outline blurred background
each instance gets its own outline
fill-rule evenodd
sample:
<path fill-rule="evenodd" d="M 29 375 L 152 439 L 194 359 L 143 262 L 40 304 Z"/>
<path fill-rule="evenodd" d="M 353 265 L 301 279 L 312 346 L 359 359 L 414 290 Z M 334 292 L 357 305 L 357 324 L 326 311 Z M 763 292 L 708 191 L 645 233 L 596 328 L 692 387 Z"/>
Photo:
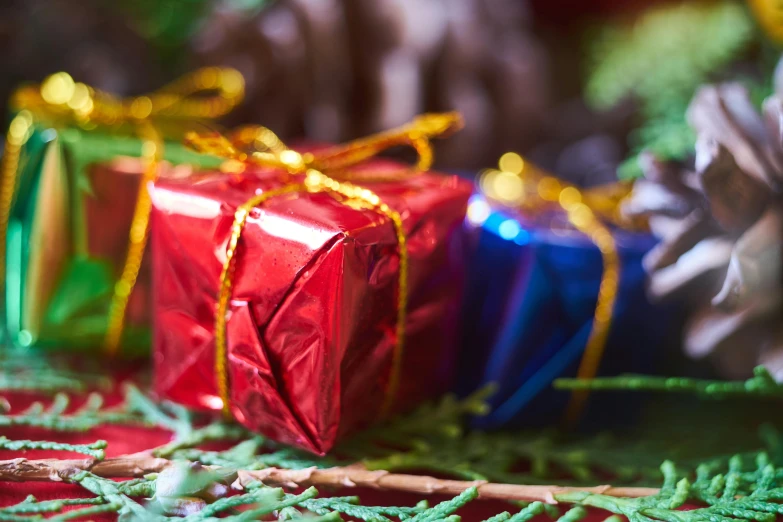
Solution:
<path fill-rule="evenodd" d="M 513 149 L 564 178 L 585 185 L 614 179 L 618 167 L 642 147 L 657 147 L 670 156 L 684 155 L 693 143 L 684 121 L 684 109 L 698 83 L 740 69 L 750 82 L 765 78 L 757 59 L 742 64 L 745 57 L 761 53 L 756 26 L 743 3 L 722 0 L 702 2 L 523 0 L 124 0 L 3 0 L 0 4 L 0 100 L 5 101 L 19 82 L 39 81 L 52 72 L 67 70 L 78 80 L 121 96 L 149 91 L 200 65 L 224 65 L 238 68 L 247 80 L 247 98 L 228 123 L 254 122 L 269 126 L 285 138 L 305 136 L 314 140 L 339 141 L 402 123 L 421 111 L 459 110 L 466 117 L 467 129 L 439 147 L 440 167 L 468 170 L 491 166 L 502 153 Z M 627 176 L 637 174 L 633 160 L 624 166 Z"/>
<path fill-rule="evenodd" d="M 212 64 L 237 68 L 247 81 L 245 101 L 224 121 L 228 125 L 252 123 L 268 126 L 283 138 L 338 142 L 398 125 L 423 112 L 456 110 L 463 114 L 467 128 L 450 139 L 437 142 L 437 167 L 473 174 L 495 166 L 502 154 L 513 151 L 567 181 L 586 188 L 620 179 L 648 178 L 648 191 L 634 189 L 636 212 L 647 217 L 662 246 L 644 262 L 657 293 L 688 305 L 692 328 L 686 332 L 686 352 L 698 359 L 718 352 L 720 372 L 731 377 L 745 377 L 760 360 L 783 380 L 783 330 L 781 317 L 779 215 L 783 217 L 779 186 L 769 182 L 747 206 L 733 209 L 737 223 L 725 223 L 725 208 L 748 177 L 783 179 L 783 150 L 772 134 L 764 133 L 759 109 L 780 82 L 780 12 L 774 0 L 641 1 L 637 0 L 119 0 L 1 0 L 0 9 L 0 103 L 4 104 L 18 84 L 40 81 L 53 72 L 67 71 L 77 80 L 120 96 L 149 92 L 195 68 Z M 746 292 L 750 297 L 725 309 L 712 305 L 719 290 L 738 285 L 726 272 L 730 263 L 743 267 L 759 256 L 753 242 L 774 245 L 765 273 L 774 284 L 760 284 Z M 694 188 L 693 175 L 706 172 L 695 164 L 697 134 L 719 141 L 738 161 L 728 166 L 725 154 L 708 158 L 718 171 L 733 172 L 734 178 L 722 178 L 718 192 Z M 742 89 L 740 97 L 727 92 L 692 103 L 701 86 L 729 80 Z M 781 158 L 768 173 L 757 176 L 748 149 Z M 701 227 L 685 239 L 670 231 L 689 219 Z M 768 206 L 771 217 L 765 225 L 759 213 Z M 704 116 L 688 123 L 688 113 Z M 727 257 L 716 265 L 716 251 Z M 669 284 L 656 287 L 656 278 Z"/>

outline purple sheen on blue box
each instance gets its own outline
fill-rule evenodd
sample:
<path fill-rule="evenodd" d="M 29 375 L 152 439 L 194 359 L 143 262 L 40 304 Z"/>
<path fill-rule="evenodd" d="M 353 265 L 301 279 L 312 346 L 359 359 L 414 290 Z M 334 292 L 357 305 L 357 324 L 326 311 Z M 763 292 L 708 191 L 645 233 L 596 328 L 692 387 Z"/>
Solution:
<path fill-rule="evenodd" d="M 532 222 L 512 212 L 493 208 L 479 194 L 471 198 L 466 225 L 469 265 L 462 326 L 463 342 L 458 390 L 462 395 L 493 382 L 499 389 L 490 399 L 492 410 L 489 415 L 475 419 L 475 426 L 482 428 L 516 427 L 557 423 L 562 417 L 571 393 L 552 389 L 552 381 L 557 377 L 575 377 L 590 332 L 603 268 L 600 251 L 587 237 L 570 227 L 562 213 L 539 215 Z M 650 303 L 645 292 L 646 277 L 641 262 L 644 255 L 657 241 L 649 234 L 612 230 L 621 260 L 620 281 L 609 335 L 598 375 L 616 375 L 622 373 L 652 373 L 668 337 L 671 311 Z M 622 421 L 621 396 L 603 392 L 591 395 L 584 418 L 590 424 Z"/>

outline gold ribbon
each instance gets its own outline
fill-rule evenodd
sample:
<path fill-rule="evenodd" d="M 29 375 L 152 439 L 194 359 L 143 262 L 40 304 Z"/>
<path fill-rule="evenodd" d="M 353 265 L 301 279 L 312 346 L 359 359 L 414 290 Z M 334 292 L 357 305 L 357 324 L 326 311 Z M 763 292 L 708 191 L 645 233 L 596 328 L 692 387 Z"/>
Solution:
<path fill-rule="evenodd" d="M 563 182 L 531 165 L 515 153 L 507 153 L 500 158 L 499 169 L 490 169 L 483 172 L 480 178 L 480 186 L 483 193 L 488 199 L 520 210 L 525 213 L 540 212 L 550 209 L 563 210 L 569 222 L 579 231 L 586 235 L 598 248 L 602 256 L 603 270 L 591 330 L 577 372 L 577 378 L 588 379 L 596 375 L 605 350 L 605 346 L 611 326 L 619 283 L 620 263 L 616 243 L 610 229 L 603 223 L 607 222 L 626 228 L 639 228 L 643 223 L 629 221 L 620 211 L 622 201 L 630 194 L 632 184 L 620 182 L 587 190 L 580 190 L 574 186 Z M 584 408 L 589 393 L 585 389 L 573 392 L 563 419 L 568 427 L 576 424 Z"/>
<path fill-rule="evenodd" d="M 104 343 L 107 354 L 113 355 L 117 352 L 124 327 L 127 304 L 137 279 L 146 244 L 148 223 L 151 204 L 146 188 L 147 182 L 155 179 L 159 162 L 162 157 L 163 140 L 153 122 L 167 120 L 196 120 L 213 119 L 224 115 L 241 102 L 244 94 L 244 80 L 238 71 L 226 68 L 209 67 L 197 70 L 152 93 L 140 96 L 122 99 L 75 81 L 67 73 L 61 72 L 50 76 L 40 85 L 23 86 L 11 96 L 11 108 L 17 113 L 11 123 L 6 137 L 5 150 L 0 168 L 0 276 L 5 280 L 6 262 L 6 235 L 18 181 L 20 154 L 37 121 L 41 121 L 54 125 L 78 125 L 84 128 L 131 126 L 142 140 L 142 159 L 144 170 L 138 192 L 129 236 L 128 249 L 120 278 L 115 286 L 109 308 L 107 328 Z"/>
<path fill-rule="evenodd" d="M 769 38 L 775 43 L 779 45 L 783 42 L 783 5 L 777 0 L 748 0 L 748 3 L 758 22 Z"/>
<path fill-rule="evenodd" d="M 408 262 L 407 239 L 400 214 L 385 203 L 373 191 L 350 182 L 351 173 L 346 170 L 391 147 L 402 145 L 413 147 L 419 156 L 414 170 L 406 169 L 407 176 L 430 169 L 433 157 L 430 139 L 457 131 L 462 125 L 462 118 L 456 113 L 420 115 L 410 123 L 392 130 L 313 153 L 300 153 L 288 148 L 272 131 L 263 127 L 244 127 L 225 137 L 216 133 L 208 134 L 188 133 L 185 142 L 198 151 L 226 158 L 223 171 L 240 173 L 249 165 L 277 168 L 299 179 L 250 198 L 236 209 L 221 274 L 215 319 L 215 372 L 224 415 L 228 418 L 232 417 L 230 405 L 230 385 L 228 373 L 226 327 L 228 307 L 231 299 L 237 248 L 248 216 L 254 208 L 273 198 L 286 194 L 306 192 L 338 194 L 350 200 L 362 202 L 372 209 L 386 216 L 393 224 L 397 240 L 400 259 L 398 279 L 396 337 L 389 378 L 381 411 L 382 417 L 389 413 L 398 389 L 404 345 L 408 300 Z M 377 181 L 383 178 L 371 175 L 360 178 L 367 181 Z"/>

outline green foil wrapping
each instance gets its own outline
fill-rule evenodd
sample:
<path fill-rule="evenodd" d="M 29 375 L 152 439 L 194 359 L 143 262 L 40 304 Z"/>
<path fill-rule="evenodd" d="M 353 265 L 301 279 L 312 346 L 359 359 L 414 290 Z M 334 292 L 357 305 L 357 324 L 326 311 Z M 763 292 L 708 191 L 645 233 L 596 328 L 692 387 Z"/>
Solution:
<path fill-rule="evenodd" d="M 124 262 L 135 201 L 142 175 L 140 158 L 142 141 L 136 137 L 73 128 L 57 129 L 38 125 L 23 148 L 18 168 L 15 199 L 11 211 L 6 238 L 6 275 L 4 312 L 7 341 L 14 345 L 98 351 L 106 333 L 109 305 Z M 149 306 L 149 272 L 144 262 L 129 303 L 120 351 L 125 355 L 147 354 L 150 339 Z M 195 168 L 214 168 L 220 164 L 221 159 L 196 153 L 175 142 L 165 143 L 160 171 L 166 175 L 187 175 Z"/>

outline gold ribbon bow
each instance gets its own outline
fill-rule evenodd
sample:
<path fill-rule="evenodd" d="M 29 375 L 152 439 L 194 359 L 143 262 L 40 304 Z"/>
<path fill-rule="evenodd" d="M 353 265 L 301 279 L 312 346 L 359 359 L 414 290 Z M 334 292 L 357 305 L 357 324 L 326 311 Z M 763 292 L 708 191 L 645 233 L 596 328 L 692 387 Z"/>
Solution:
<path fill-rule="evenodd" d="M 0 274 L 5 280 L 6 246 L 6 235 L 18 180 L 20 155 L 37 121 L 55 125 L 78 125 L 84 128 L 129 126 L 143 139 L 142 156 L 144 171 L 135 206 L 129 238 L 128 250 L 120 278 L 115 287 L 110 305 L 107 328 L 104 344 L 108 354 L 113 355 L 118 349 L 123 329 L 128 300 L 135 285 L 145 248 L 151 203 L 146 188 L 147 181 L 155 179 L 162 152 L 162 139 L 154 123 L 165 120 L 196 120 L 213 119 L 224 115 L 241 102 L 244 94 L 244 79 L 238 71 L 226 68 L 208 67 L 193 72 L 154 92 L 140 96 L 122 99 L 75 81 L 67 73 L 61 72 L 48 77 L 42 84 L 21 87 L 11 97 L 10 107 L 17 113 L 9 126 L 0 173 Z"/>
<path fill-rule="evenodd" d="M 607 222 L 625 228 L 639 228 L 642 223 L 629 221 L 621 212 L 621 203 L 631 192 L 632 184 L 620 182 L 582 191 L 574 186 L 563 182 L 531 165 L 516 153 L 506 153 L 499 160 L 499 169 L 489 169 L 483 172 L 480 178 L 480 186 L 483 194 L 489 199 L 527 213 L 556 209 L 565 211 L 568 221 L 578 230 L 586 235 L 598 248 L 602 256 L 603 270 L 591 329 L 585 349 L 577 371 L 577 378 L 588 379 L 595 376 L 604 353 L 606 343 L 611 326 L 619 283 L 620 263 L 616 243 L 610 229 L 603 222 Z M 564 419 L 568 426 L 575 425 L 584 408 L 588 394 L 584 389 L 572 394 Z"/>
<path fill-rule="evenodd" d="M 430 138 L 442 137 L 461 128 L 463 119 L 456 113 L 438 114 L 425 114 L 398 128 L 312 153 L 300 153 L 288 148 L 271 130 L 263 127 L 243 127 L 226 137 L 216 133 L 204 134 L 192 133 L 186 134 L 186 143 L 197 151 L 226 158 L 223 171 L 240 172 L 250 165 L 277 168 L 300 178 L 280 187 L 251 197 L 236 209 L 221 275 L 215 318 L 215 342 L 216 346 L 215 369 L 219 394 L 222 400 L 224 416 L 231 418 L 230 387 L 227 366 L 226 326 L 228 306 L 231 298 L 237 247 L 248 216 L 254 208 L 277 196 L 301 192 L 338 194 L 350 200 L 358 200 L 387 217 L 394 226 L 400 258 L 398 279 L 396 339 L 389 379 L 381 414 L 386 415 L 390 410 L 398 388 L 405 337 L 405 327 L 408 299 L 408 263 L 407 240 L 400 214 L 385 203 L 372 191 L 348 181 L 352 177 L 348 169 L 391 147 L 402 145 L 413 147 L 419 157 L 413 174 L 430 169 L 433 157 Z M 382 177 L 362 176 L 362 180 L 377 181 Z"/>

